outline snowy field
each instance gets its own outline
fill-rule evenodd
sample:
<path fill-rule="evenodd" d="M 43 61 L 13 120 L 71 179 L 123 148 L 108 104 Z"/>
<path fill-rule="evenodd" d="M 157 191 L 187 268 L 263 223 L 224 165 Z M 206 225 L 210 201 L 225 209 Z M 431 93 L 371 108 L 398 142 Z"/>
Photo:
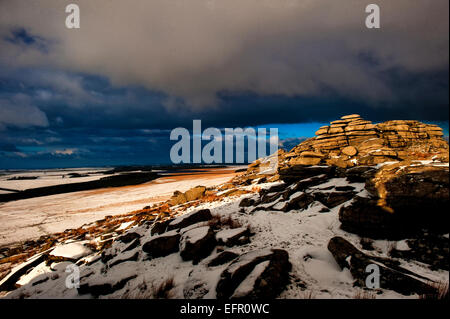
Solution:
<path fill-rule="evenodd" d="M 163 177 L 144 184 L 114 188 L 109 188 L 39 197 L 4 203 L 0 203 L 0 246 L 37 237 L 78 227 L 84 224 L 104 218 L 105 216 L 122 214 L 143 208 L 148 205 L 168 199 L 175 190 L 185 191 L 198 185 L 202 185 L 208 187 L 224 183 L 233 177 L 235 167 L 231 169 L 223 169 L 217 174 L 187 174 L 180 176 Z M 17 185 L 26 188 L 36 185 L 37 180 L 19 180 Z M 48 183 L 55 183 L 58 179 L 54 176 L 61 176 L 61 172 L 53 174 L 54 178 L 49 179 Z M 61 179 L 65 182 L 70 180 L 79 181 L 84 178 Z M 6 187 L 5 176 L 2 176 L 2 187 Z M 83 172 L 93 172 L 89 168 Z M 94 176 L 86 178 L 100 178 Z M 21 172 L 19 176 L 25 176 Z M 10 184 L 8 188 L 14 188 Z M 81 170 L 76 172 L 82 174 Z M 30 175 L 35 176 L 31 171 Z M 70 173 L 66 171 L 64 175 Z"/>
<path fill-rule="evenodd" d="M 197 207 L 188 208 L 185 213 L 209 207 L 213 215 L 230 216 L 244 226 L 248 226 L 255 234 L 248 244 L 228 249 L 239 254 L 271 248 L 285 249 L 289 254 L 289 260 L 293 267 L 290 273 L 292 281 L 278 297 L 283 298 L 317 299 L 328 298 L 338 299 L 353 298 L 363 290 L 352 285 L 354 280 L 349 270 L 340 268 L 327 247 L 328 241 L 335 236 L 342 236 L 360 249 L 359 236 L 342 231 L 339 227 L 338 212 L 341 204 L 325 214 L 319 212 L 320 206 L 313 205 L 303 212 L 292 211 L 288 212 L 258 210 L 252 214 L 240 212 L 239 202 L 245 197 L 252 197 L 258 195 L 244 195 L 239 198 L 225 198 L 224 200 L 203 204 Z M 81 274 L 92 284 L 117 283 L 123 278 L 134 277 L 123 288 L 101 298 L 145 298 L 146 294 L 139 291 L 148 284 L 157 285 L 172 277 L 175 287 L 171 290 L 172 298 L 186 298 L 186 290 L 195 292 L 195 286 L 202 286 L 207 293 L 200 298 L 216 298 L 216 286 L 221 273 L 228 266 L 206 267 L 207 263 L 218 254 L 213 254 L 195 266 L 189 261 L 183 261 L 179 254 L 171 254 L 166 257 L 123 262 L 109 269 L 107 275 L 103 275 L 104 264 L 99 262 L 82 267 Z M 76 289 L 67 289 L 64 283 L 64 269 L 70 262 L 57 263 L 49 267 L 43 262 L 21 278 L 19 282 L 23 287 L 9 294 L 6 298 L 17 298 L 23 294 L 37 298 L 89 298 L 89 295 L 79 295 Z M 403 261 L 401 266 L 434 280 L 448 280 L 448 271 L 432 271 L 423 264 L 414 261 L 408 262 Z M 375 249 L 372 253 L 378 256 L 386 256 L 390 247 L 395 246 L 406 250 L 404 241 L 377 240 L 374 244 Z M 52 254 L 75 254 L 90 255 L 81 242 L 65 244 Z M 381 289 L 379 294 L 372 295 L 378 299 L 403 298 L 418 298 L 418 295 L 405 296 L 390 290 Z M 130 231 L 136 232 L 142 235 L 142 243 L 152 238 L 145 226 L 133 226 Z M 50 275 L 54 276 L 55 280 L 48 280 L 36 288 L 32 283 Z M 114 258 L 124 258 L 134 254 L 142 249 L 139 245 L 135 249 Z M 300 289 L 295 283 L 298 279 L 306 285 L 307 289 Z M 86 260 L 95 260 L 99 256 L 91 255 Z M 263 189 L 275 184 L 260 184 Z M 328 182 L 317 186 L 325 189 Z M 115 242 L 122 247 L 126 244 Z"/>
<path fill-rule="evenodd" d="M 82 168 L 78 169 L 70 169 L 40 170 L 33 170 L 9 173 L 7 170 L 0 173 L 0 188 L 16 190 L 21 191 L 27 189 L 64 184 L 93 181 L 105 177 L 114 175 L 102 174 L 106 170 L 103 168 Z M 71 178 L 70 174 L 88 175 L 89 176 L 75 177 Z M 1 193 L 7 193 L 9 192 L 0 190 Z M 31 178 L 29 179 L 21 179 L 23 178 Z"/>

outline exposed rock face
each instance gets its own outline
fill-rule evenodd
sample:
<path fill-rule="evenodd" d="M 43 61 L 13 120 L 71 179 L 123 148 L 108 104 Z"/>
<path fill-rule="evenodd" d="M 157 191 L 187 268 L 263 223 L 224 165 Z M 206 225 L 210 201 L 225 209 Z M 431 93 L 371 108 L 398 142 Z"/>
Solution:
<path fill-rule="evenodd" d="M 349 181 L 345 180 L 347 170 L 334 167 L 320 166 L 298 166 L 296 169 L 296 176 L 290 176 L 284 184 L 276 185 L 261 191 L 259 199 L 253 199 L 253 207 L 251 212 L 259 210 L 279 211 L 286 212 L 293 211 L 300 212 L 313 206 L 317 206 L 321 212 L 327 212 L 331 209 L 353 198 L 362 187 L 361 182 L 353 184 Z M 345 183 L 345 186 L 334 185 L 335 182 Z"/>
<path fill-rule="evenodd" d="M 366 189 L 371 196 L 367 198 L 356 197 L 350 205 L 344 206 L 340 209 L 339 216 L 343 229 L 362 235 L 378 238 L 404 238 L 423 229 L 428 229 L 439 232 L 448 232 L 447 226 L 449 205 L 449 167 L 438 164 L 436 166 L 417 163 L 404 161 L 396 164 L 387 165 L 378 170 L 374 177 L 366 180 Z"/>
<path fill-rule="evenodd" d="M 366 270 L 366 266 L 376 264 L 380 270 L 380 288 L 386 289 L 390 289 L 405 295 L 416 294 L 433 294 L 435 288 L 428 285 L 423 282 L 425 278 L 403 268 L 398 266 L 398 262 L 391 259 L 367 255 L 360 251 L 349 242 L 341 237 L 335 237 L 329 240 L 328 248 L 341 268 L 348 268 L 355 280 L 355 284 L 362 287 L 366 287 L 366 280 L 369 274 Z"/>
<path fill-rule="evenodd" d="M 273 175 L 287 184 L 281 190 L 273 189 L 268 192 L 261 192 L 260 200 L 250 199 L 242 200 L 241 207 L 256 206 L 253 211 L 257 209 L 288 211 L 293 209 L 302 210 L 319 201 L 324 207 L 324 212 L 355 197 L 353 201 L 340 209 L 339 215 L 343 229 L 366 236 L 377 238 L 402 238 L 423 229 L 445 231 L 446 213 L 449 207 L 449 145 L 443 138 L 442 129 L 437 126 L 416 121 L 404 120 L 389 121 L 377 124 L 363 119 L 357 114 L 345 116 L 322 127 L 316 132 L 316 136 L 301 143 L 289 152 L 278 152 L 279 161 L 278 174 Z M 350 183 L 365 183 L 366 193 L 357 195 L 352 189 L 337 189 L 330 191 L 322 191 L 311 189 L 313 185 L 337 177 L 345 177 Z M 251 165 L 248 171 L 236 179 L 242 184 L 248 184 L 261 177 L 256 174 L 259 165 L 258 161 Z"/>

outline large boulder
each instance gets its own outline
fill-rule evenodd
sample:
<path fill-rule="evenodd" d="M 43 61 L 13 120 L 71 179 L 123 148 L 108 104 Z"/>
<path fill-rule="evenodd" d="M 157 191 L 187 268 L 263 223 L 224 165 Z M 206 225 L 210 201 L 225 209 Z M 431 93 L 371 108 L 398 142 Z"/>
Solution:
<path fill-rule="evenodd" d="M 259 299 L 264 298 L 271 299 L 277 297 L 289 281 L 289 274 L 291 267 L 288 254 L 285 250 L 277 249 L 264 249 L 243 254 L 229 265 L 222 273 L 216 288 L 217 299 L 240 298 L 244 298 Z"/>
<path fill-rule="evenodd" d="M 144 243 L 143 248 L 142 246 L 143 251 L 147 253 L 150 257 L 154 258 L 163 257 L 178 251 L 179 249 L 179 244 L 181 236 L 178 232 L 174 231 L 170 231 L 160 235 L 152 237 L 148 242 Z"/>
<path fill-rule="evenodd" d="M 206 191 L 206 187 L 202 186 L 197 186 L 193 188 L 192 188 L 185 192 L 185 195 L 188 202 L 191 201 L 199 199 L 204 195 Z"/>
<path fill-rule="evenodd" d="M 206 187 L 202 186 L 196 186 L 183 193 L 179 191 L 175 191 L 171 198 L 169 200 L 169 205 L 173 206 L 183 204 L 190 201 L 197 200 L 203 197 L 206 191 Z"/>
<path fill-rule="evenodd" d="M 171 198 L 170 197 L 168 204 L 174 206 L 179 205 L 187 202 L 187 198 L 186 198 L 185 194 L 179 191 L 175 191 Z"/>
<path fill-rule="evenodd" d="M 193 260 L 193 263 L 196 264 L 202 259 L 210 255 L 216 244 L 215 234 L 210 226 L 202 226 L 204 227 L 195 228 L 187 231 L 182 234 L 179 245 L 180 255 L 184 261 Z"/>

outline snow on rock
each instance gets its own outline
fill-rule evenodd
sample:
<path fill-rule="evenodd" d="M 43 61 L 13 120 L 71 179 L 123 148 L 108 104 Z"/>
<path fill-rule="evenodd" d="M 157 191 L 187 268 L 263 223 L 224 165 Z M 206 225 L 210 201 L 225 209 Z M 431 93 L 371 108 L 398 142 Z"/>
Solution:
<path fill-rule="evenodd" d="M 242 298 L 248 296 L 254 289 L 255 284 L 256 280 L 260 277 L 263 272 L 268 266 L 270 263 L 270 261 L 265 261 L 255 266 L 255 267 L 252 271 L 239 285 L 236 289 L 231 297 L 232 299 L 235 298 Z"/>
<path fill-rule="evenodd" d="M 185 260 L 193 260 L 194 263 L 198 263 L 198 261 L 206 257 L 211 253 L 214 248 L 216 244 L 216 240 L 213 231 L 210 226 L 202 226 L 204 227 L 195 228 L 184 233 L 183 234 L 180 240 L 180 256 Z"/>
<path fill-rule="evenodd" d="M 238 228 L 221 230 L 216 234 L 216 238 L 219 243 L 219 244 L 223 244 L 228 246 L 232 246 L 238 243 L 238 242 L 242 237 L 246 238 L 249 234 L 249 229 L 246 227 L 240 227 Z"/>
<path fill-rule="evenodd" d="M 129 221 L 131 222 L 126 222 L 121 224 L 120 227 L 117 228 L 117 230 L 124 230 L 126 229 L 134 223 L 134 221 Z"/>
<path fill-rule="evenodd" d="M 289 261 L 289 255 L 287 251 L 279 249 L 264 249 L 244 254 L 230 264 L 222 273 L 216 287 L 217 297 L 220 299 L 233 297 L 246 297 L 254 299 L 265 298 L 274 298 L 284 289 L 289 280 L 289 273 L 292 267 Z M 235 291 L 241 286 L 239 291 Z M 260 265 L 265 262 L 267 263 Z"/>
<path fill-rule="evenodd" d="M 171 222 L 170 222 L 168 226 L 168 230 L 178 229 L 186 227 L 199 222 L 206 221 L 210 220 L 212 217 L 211 213 L 209 209 L 203 209 L 186 214 L 185 214 L 175 219 Z"/>
<path fill-rule="evenodd" d="M 396 245 L 395 249 L 401 251 L 406 251 L 411 249 L 408 244 L 407 241 L 408 240 L 401 240 L 396 243 Z"/>
<path fill-rule="evenodd" d="M 56 247 L 50 254 L 51 255 L 57 257 L 61 257 L 76 260 L 92 253 L 91 249 L 80 243 L 74 242 L 66 244 L 64 244 Z"/>
<path fill-rule="evenodd" d="M 156 236 L 150 237 L 150 240 L 145 243 L 142 248 L 144 252 L 146 252 L 150 257 L 154 258 L 163 257 L 178 251 L 179 249 L 179 244 L 181 235 L 175 230 Z"/>

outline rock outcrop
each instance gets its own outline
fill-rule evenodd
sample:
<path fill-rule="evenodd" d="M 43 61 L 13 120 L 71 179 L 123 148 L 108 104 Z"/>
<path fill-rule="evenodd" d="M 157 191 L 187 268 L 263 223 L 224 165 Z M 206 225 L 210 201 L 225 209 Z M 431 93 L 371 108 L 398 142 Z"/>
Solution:
<path fill-rule="evenodd" d="M 234 185 L 244 185 L 281 180 L 299 179 L 297 172 L 303 166 L 331 166 L 343 168 L 348 168 L 362 166 L 372 166 L 386 162 L 412 160 L 430 160 L 449 163 L 449 144 L 443 137 L 442 128 L 436 125 L 423 123 L 411 120 L 396 120 L 375 124 L 362 118 L 356 114 L 343 116 L 338 120 L 330 122 L 330 125 L 320 127 L 315 136 L 306 140 L 287 152 L 281 149 L 275 154 L 264 159 L 260 159 L 252 163 L 245 172 L 235 177 L 228 187 Z M 270 158 L 275 156 L 278 158 L 278 171 L 269 173 L 265 169 Z"/>
<path fill-rule="evenodd" d="M 436 125 L 426 124 L 417 121 L 403 120 L 388 121 L 376 124 L 363 119 L 358 114 L 344 116 L 339 120 L 333 121 L 327 126 L 323 126 L 316 132 L 316 136 L 300 144 L 284 155 L 285 161 L 280 164 L 280 175 L 286 175 L 292 169 L 299 165 L 327 165 L 345 168 L 363 165 L 374 165 L 390 161 L 417 160 L 433 159 L 448 162 L 448 143 L 442 138 L 443 134 L 442 129 Z"/>

